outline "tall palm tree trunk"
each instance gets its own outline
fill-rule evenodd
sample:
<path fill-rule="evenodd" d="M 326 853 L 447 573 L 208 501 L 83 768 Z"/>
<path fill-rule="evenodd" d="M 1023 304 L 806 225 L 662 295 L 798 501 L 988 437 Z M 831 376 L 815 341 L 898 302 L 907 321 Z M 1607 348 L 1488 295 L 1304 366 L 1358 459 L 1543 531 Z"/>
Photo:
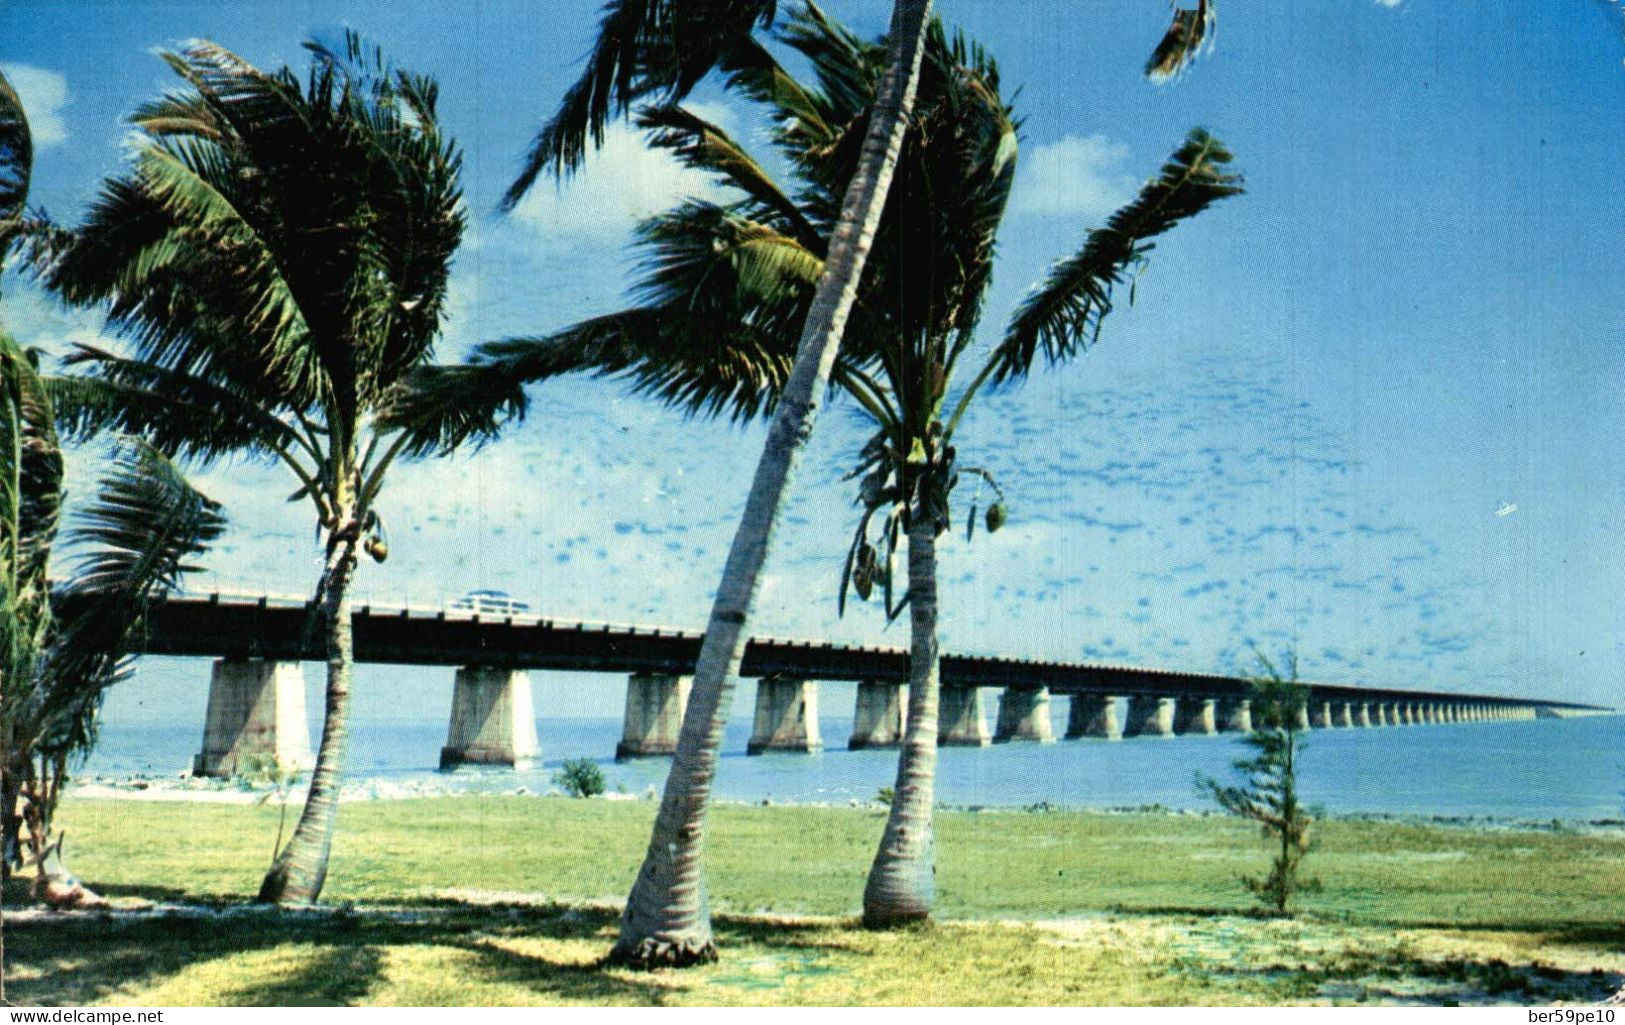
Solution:
<path fill-rule="evenodd" d="M 863 901 L 863 924 L 870 928 L 886 928 L 928 918 L 934 902 L 934 840 L 932 817 L 938 744 L 938 718 L 940 671 L 937 632 L 936 526 L 922 508 L 915 510 L 908 537 L 909 597 L 911 616 L 910 686 L 908 720 L 889 817 L 867 880 Z"/>
<path fill-rule="evenodd" d="M 777 408 L 724 569 L 703 642 L 677 748 L 645 860 L 631 892 L 611 960 L 641 966 L 682 966 L 716 959 L 701 865 L 706 812 L 736 678 L 748 637 L 746 627 L 777 518 L 802 450 L 811 434 L 884 205 L 907 126 L 917 82 L 931 0 L 896 0 L 892 18 L 890 58 L 869 123 L 858 168 L 847 189 L 824 269 L 806 319 L 791 374 Z"/>
<path fill-rule="evenodd" d="M 349 524 L 336 539 L 324 573 L 325 591 L 323 612 L 327 659 L 326 698 L 322 736 L 303 811 L 294 833 L 265 876 L 258 897 L 259 902 L 291 904 L 315 903 L 323 887 L 330 855 L 347 741 L 351 683 L 354 661 L 350 588 L 357 562 L 358 534 L 351 509 L 338 522 Z"/>

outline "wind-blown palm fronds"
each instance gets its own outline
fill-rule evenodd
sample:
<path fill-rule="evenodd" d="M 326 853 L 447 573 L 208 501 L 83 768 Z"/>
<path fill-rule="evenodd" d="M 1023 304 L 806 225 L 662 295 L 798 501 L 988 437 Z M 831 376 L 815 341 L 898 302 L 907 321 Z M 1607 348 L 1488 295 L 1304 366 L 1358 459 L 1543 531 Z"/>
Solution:
<path fill-rule="evenodd" d="M 107 686 L 126 678 L 134 638 L 152 601 L 178 588 L 184 575 L 198 570 L 194 562 L 224 531 L 225 521 L 219 505 L 193 489 L 170 461 L 143 440 L 125 438 L 116 451 L 91 503 L 77 513 L 67 537 L 69 547 L 81 553 L 71 573 L 55 594 L 55 632 L 46 654 L 38 713 L 36 742 L 41 755 L 57 756 L 87 749 L 94 740 L 94 710 Z"/>
<path fill-rule="evenodd" d="M 997 231 L 1015 178 L 1018 121 L 1001 95 L 997 63 L 979 47 L 932 24 L 927 32 L 916 100 L 871 259 L 832 376 L 876 425 L 858 461 L 860 519 L 848 551 L 838 597 L 881 595 L 889 618 L 909 609 L 911 620 L 911 708 L 893 809 L 865 891 L 865 921 L 882 926 L 928 916 L 932 902 L 930 820 L 936 739 L 936 539 L 950 524 L 950 495 L 965 474 L 992 488 L 985 527 L 996 531 L 1008 516 L 1002 489 L 986 469 L 962 463 L 953 439 L 962 415 L 988 382 L 1023 378 L 1039 354 L 1056 364 L 1083 353 L 1111 308 L 1112 289 L 1147 259 L 1157 236 L 1241 188 L 1224 147 L 1200 131 L 1192 133 L 1135 200 L 1114 215 L 1019 308 L 1004 339 L 974 367 L 963 365 L 980 352 L 973 344 L 994 262 Z M 690 412 L 751 416 L 771 406 L 823 267 L 825 239 L 837 220 L 843 183 L 851 177 L 885 58 L 883 45 L 861 41 L 809 3 L 789 16 L 781 36 L 814 70 L 811 83 L 797 82 L 758 42 L 736 45 L 723 65 L 732 87 L 763 107 L 773 142 L 796 179 L 793 188 L 777 184 L 741 144 L 691 112 L 667 105 L 638 112 L 651 143 L 738 192 L 731 203 L 687 202 L 644 223 L 637 234 L 643 257 L 629 308 L 541 339 L 513 339 L 481 348 L 482 366 L 528 380 L 581 369 L 620 376 Z M 623 922 L 622 950 L 633 935 L 688 938 L 694 920 L 677 902 L 658 911 L 684 926 L 639 933 L 657 919 L 654 902 Z M 633 897 L 647 897 L 677 862 L 652 848 Z M 893 577 L 904 537 L 907 541 L 907 587 Z M 670 796 L 685 765 L 674 765 Z"/>
<path fill-rule="evenodd" d="M 755 27 L 768 27 L 775 20 L 775 0 L 609 0 L 581 76 L 568 90 L 557 112 L 534 138 L 520 173 L 501 201 L 504 209 L 512 209 L 544 172 L 564 176 L 578 170 L 588 151 L 588 144 L 601 145 L 610 119 L 628 112 L 638 101 L 658 96 L 670 102 L 682 99 Z"/>
<path fill-rule="evenodd" d="M 995 382 L 1027 375 L 1039 349 L 1051 364 L 1073 357 L 1097 340 L 1103 318 L 1111 311 L 1113 290 L 1141 268 L 1155 245 L 1153 239 L 1220 200 L 1242 192 L 1241 176 L 1228 171 L 1233 155 L 1206 131 L 1195 129 L 1130 203 L 1112 214 L 1105 226 L 1092 230 L 1079 253 L 1054 265 L 1044 281 L 1021 302 L 992 361 Z"/>
<path fill-rule="evenodd" d="M 20 220 L 25 213 L 32 165 L 32 138 L 28 121 L 20 99 L 9 81 L 0 72 L 0 242 L 4 241 L 6 226 Z"/>
<path fill-rule="evenodd" d="M 163 56 L 184 87 L 138 108 L 132 118 L 140 139 L 131 170 L 109 180 L 74 239 L 43 262 L 44 281 L 72 303 L 107 303 L 110 325 L 132 343 L 129 355 L 80 345 L 67 361 L 89 374 L 49 381 L 62 429 L 78 439 L 109 430 L 141 433 L 166 452 L 201 462 L 240 452 L 282 462 L 299 481 L 291 501 L 310 500 L 326 540 L 326 566 L 316 589 L 329 655 L 327 716 L 305 812 L 261 889 L 264 900 L 314 901 L 324 882 L 345 745 L 351 665 L 349 590 L 360 548 L 380 561 L 387 555 L 377 503 L 388 471 L 397 459 L 445 453 L 490 438 L 523 404 L 523 394 L 464 367 L 436 366 L 431 359 L 444 314 L 450 261 L 463 233 L 459 150 L 440 131 L 434 80 L 395 67 L 351 32 L 338 47 L 310 42 L 311 68 L 302 82 L 289 68 L 266 74 L 216 43 L 195 40 Z"/>
<path fill-rule="evenodd" d="M 95 715 L 106 689 L 124 677 L 136 634 L 151 603 L 173 589 L 189 564 L 222 531 L 223 519 L 216 504 L 194 491 L 168 461 L 143 441 L 127 440 L 118 447 L 92 503 L 74 516 L 68 544 L 82 553 L 67 583 L 52 590 L 46 576 L 62 503 L 62 463 L 49 391 L 39 377 L 35 357 L 0 334 L 0 547 L 5 561 L 0 576 L 0 735 L 0 823 L 4 826 L 0 858 L 8 871 L 22 860 L 21 834 L 26 828 L 30 858 L 43 874 L 65 874 L 51 855 L 52 816 L 70 761 L 86 753 L 95 740 Z"/>

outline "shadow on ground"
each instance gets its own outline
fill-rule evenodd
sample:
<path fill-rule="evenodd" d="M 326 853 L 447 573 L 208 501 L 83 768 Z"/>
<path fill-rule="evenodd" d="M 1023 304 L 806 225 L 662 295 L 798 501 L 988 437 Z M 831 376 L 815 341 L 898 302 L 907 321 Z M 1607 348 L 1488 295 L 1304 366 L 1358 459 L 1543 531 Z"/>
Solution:
<path fill-rule="evenodd" d="M 1298 1002 L 1454 1004 L 1596 1002 L 1625 986 L 1625 927 L 1563 922 L 1519 936 L 1480 938 L 1459 930 L 1393 929 L 1307 917 L 1276 921 L 1236 915 L 1113 915 L 1074 935 L 1015 925 L 956 925 L 877 936 L 838 920 L 785 921 L 719 915 L 715 922 L 725 961 L 698 973 L 639 973 L 602 966 L 619 922 L 614 908 L 559 904 L 473 903 L 438 895 L 392 907 L 289 909 L 194 903 L 144 912 L 39 914 L 8 924 L 8 995 L 22 1003 L 86 1005 L 126 1000 L 241 1005 L 540 1003 L 662 1005 L 678 1002 L 807 1003 L 917 1003 L 1027 1000 L 1048 1003 L 1265 1003 Z M 109 888 L 112 896 L 165 900 L 174 892 L 161 887 Z M 990 981 L 1017 978 L 1014 989 L 988 988 Z"/>
<path fill-rule="evenodd" d="M 8 996 L 23 1004 L 96 1004 L 140 994 L 189 972 L 210 1002 L 238 1006 L 318 1006 L 368 1003 L 389 959 L 403 951 L 459 956 L 448 1002 L 457 1002 L 456 992 L 476 993 L 494 987 L 517 987 L 547 1003 L 663 1005 L 672 989 L 659 975 L 605 970 L 600 957 L 613 941 L 619 916 L 611 910 L 561 906 L 470 905 L 438 897 L 398 908 L 277 909 L 243 905 L 158 908 L 149 913 L 80 912 L 48 915 L 8 925 Z M 718 918 L 718 940 L 730 947 L 764 946 L 792 957 L 813 955 L 824 946 L 812 934 L 824 927 Z M 115 888 L 115 895 L 165 899 L 160 888 Z M 540 941 L 569 948 L 554 956 L 514 948 Z M 259 956 L 252 974 L 231 970 L 244 954 Z"/>

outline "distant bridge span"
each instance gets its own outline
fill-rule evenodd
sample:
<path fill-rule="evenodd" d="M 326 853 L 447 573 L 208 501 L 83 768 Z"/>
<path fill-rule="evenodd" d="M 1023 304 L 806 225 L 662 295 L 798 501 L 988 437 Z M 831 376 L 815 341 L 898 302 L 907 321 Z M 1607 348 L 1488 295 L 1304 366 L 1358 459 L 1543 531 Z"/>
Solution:
<path fill-rule="evenodd" d="M 461 667 L 444 761 L 524 762 L 535 740 L 485 734 L 520 729 L 533 718 L 526 669 L 630 674 L 623 755 L 670 753 L 703 635 L 677 629 L 566 621 L 537 616 L 358 602 L 352 616 L 357 662 Z M 1242 678 L 1175 670 L 944 653 L 941 660 L 943 743 L 987 743 L 979 687 L 1004 688 L 994 740 L 1050 740 L 1050 695 L 1072 697 L 1067 737 L 1165 735 L 1247 729 L 1249 682 Z M 316 608 L 298 599 L 212 594 L 173 597 L 152 609 L 141 649 L 148 654 L 218 658 L 199 772 L 219 769 L 210 762 L 211 735 L 219 759 L 237 765 L 231 752 L 265 729 L 254 724 L 292 700 L 298 662 L 325 659 Z M 761 678 L 752 750 L 818 750 L 816 681 L 854 681 L 860 683 L 852 747 L 894 745 L 903 725 L 898 690 L 908 676 L 908 649 L 756 637 L 748 642 L 740 676 Z M 1554 700 L 1420 689 L 1309 683 L 1304 727 L 1403 725 L 1602 713 L 1612 709 Z M 1119 728 L 1115 699 L 1128 697 L 1127 718 Z M 309 757 L 302 748 L 287 756 L 272 750 L 280 762 Z"/>

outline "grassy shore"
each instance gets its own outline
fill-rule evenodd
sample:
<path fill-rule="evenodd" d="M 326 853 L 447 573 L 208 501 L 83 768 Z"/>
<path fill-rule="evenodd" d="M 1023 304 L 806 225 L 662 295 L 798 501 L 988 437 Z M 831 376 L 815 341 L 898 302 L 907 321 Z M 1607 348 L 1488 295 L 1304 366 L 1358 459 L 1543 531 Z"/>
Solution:
<path fill-rule="evenodd" d="M 1157 814 L 942 813 L 938 828 L 939 925 L 897 934 L 869 934 L 854 927 L 864 875 L 882 822 L 876 809 L 719 806 L 707 857 L 724 961 L 696 972 L 640 974 L 597 965 L 614 936 L 615 906 L 631 885 L 653 813 L 652 803 L 463 797 L 346 805 L 325 898 L 337 908 L 317 913 L 242 911 L 268 861 L 279 818 L 274 807 L 74 800 L 63 807 L 70 859 L 84 879 L 121 901 L 201 903 L 229 908 L 224 914 L 162 914 L 152 917 L 43 916 L 11 927 L 8 996 L 27 1002 L 222 1003 L 901 1003 L 1040 1004 L 1420 1001 L 1430 1003 L 1596 1001 L 1625 984 L 1625 837 L 1544 831 L 1480 830 L 1382 822 L 1323 822 L 1307 868 L 1324 883 L 1291 921 L 1256 916 L 1237 876 L 1262 869 L 1266 858 L 1254 830 L 1230 819 Z"/>

